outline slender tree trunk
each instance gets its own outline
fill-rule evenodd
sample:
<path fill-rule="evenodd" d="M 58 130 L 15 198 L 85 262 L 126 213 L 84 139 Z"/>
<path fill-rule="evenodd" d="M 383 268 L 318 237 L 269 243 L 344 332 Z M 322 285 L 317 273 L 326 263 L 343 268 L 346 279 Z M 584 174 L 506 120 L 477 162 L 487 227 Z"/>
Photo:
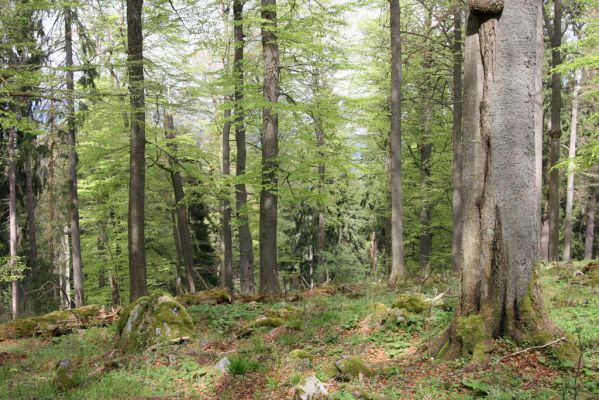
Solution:
<path fill-rule="evenodd" d="M 326 268 L 325 262 L 326 262 L 324 254 L 326 247 L 326 221 L 325 204 L 318 204 L 318 220 L 317 235 L 316 258 L 317 267 L 322 267 Z M 318 165 L 319 186 L 319 190 L 322 196 L 324 194 L 326 174 L 326 168 L 324 161 L 320 161 Z M 324 132 L 317 122 L 316 135 L 316 140 L 321 159 L 322 160 L 325 158 L 322 150 L 325 144 Z"/>
<path fill-rule="evenodd" d="M 18 260 L 17 243 L 17 223 L 16 180 L 15 152 L 16 140 L 16 128 L 12 127 L 8 129 L 9 136 L 8 145 L 8 158 L 7 162 L 8 166 L 9 196 L 9 249 L 11 272 L 14 276 L 20 275 L 17 269 Z M 11 292 L 12 296 L 11 308 L 13 320 L 19 316 L 21 303 L 18 279 L 14 279 L 11 283 Z"/>
<path fill-rule="evenodd" d="M 68 7 L 64 9 L 65 29 L 65 33 L 66 77 L 67 95 L 68 131 L 69 161 L 69 181 L 70 203 L 71 246 L 73 270 L 73 280 L 75 295 L 75 303 L 78 307 L 84 305 L 85 301 L 84 295 L 83 268 L 81 254 L 78 199 L 77 166 L 77 160 L 75 132 L 75 115 L 74 92 L 73 50 L 72 31 L 72 10 Z"/>
<path fill-rule="evenodd" d="M 575 86 L 573 91 L 570 139 L 569 148 L 569 160 L 567 182 L 566 211 L 565 220 L 563 258 L 564 261 L 569 261 L 571 256 L 572 220 L 573 199 L 574 189 L 574 159 L 576 155 L 577 126 L 578 120 L 578 95 L 580 88 L 581 73 L 577 70 Z"/>
<path fill-rule="evenodd" d="M 179 295 L 183 294 L 182 281 L 181 255 L 181 249 L 178 229 L 176 219 L 176 214 L 174 210 L 176 206 L 175 204 L 171 213 L 171 220 L 176 253 L 175 268 L 175 275 L 176 279 L 175 282 L 175 286 L 176 294 Z"/>
<path fill-rule="evenodd" d="M 32 151 L 33 141 L 32 139 L 28 144 L 28 148 L 26 149 L 25 160 L 26 186 L 27 225 L 27 230 L 29 246 L 29 265 L 33 274 L 37 273 L 37 265 L 38 255 L 36 235 L 36 228 L 35 205 L 33 186 Z"/>
<path fill-rule="evenodd" d="M 61 267 L 61 276 L 62 280 L 61 284 L 62 292 L 62 308 L 64 309 L 71 308 L 73 301 L 71 295 L 71 250 L 69 234 L 69 227 L 65 226 L 63 229 L 63 251 Z"/>
<path fill-rule="evenodd" d="M 378 247 L 377 240 L 376 231 L 372 231 L 371 237 L 370 250 L 370 254 L 372 265 L 371 271 L 373 279 L 377 280 L 378 270 Z"/>
<path fill-rule="evenodd" d="M 244 85 L 244 48 L 245 44 L 243 26 L 243 0 L 234 0 L 233 6 L 234 18 L 234 61 L 233 68 L 235 83 L 234 103 L 235 107 L 235 118 L 236 162 L 236 175 L 238 179 L 245 174 L 246 164 L 245 114 L 243 109 Z M 240 256 L 239 262 L 240 288 L 242 293 L 255 293 L 254 270 L 254 260 L 252 239 L 247 211 L 247 192 L 245 183 L 239 181 L 236 185 L 236 217 L 238 221 L 239 250 Z"/>
<path fill-rule="evenodd" d="M 59 282 L 60 280 L 60 267 L 56 268 L 56 228 L 57 224 L 56 217 L 55 192 L 55 141 L 54 137 L 55 133 L 54 128 L 54 118 L 52 117 L 50 123 L 49 146 L 48 175 L 47 191 L 48 213 L 47 238 L 48 236 L 48 253 L 49 271 L 59 276 Z M 55 295 L 57 300 L 61 299 L 62 295 L 61 291 L 57 289 Z M 54 110 L 53 105 L 49 113 L 53 116 Z"/>
<path fill-rule="evenodd" d="M 127 0 L 128 52 L 128 68 L 131 116 L 130 131 L 130 171 L 128 225 L 128 243 L 130 290 L 130 302 L 147 294 L 147 280 L 145 246 L 145 211 L 144 207 L 145 191 L 145 106 L 144 83 L 143 52 L 142 15 L 143 0 Z"/>
<path fill-rule="evenodd" d="M 228 191 L 222 203 L 223 210 L 222 223 L 222 236 L 223 256 L 221 276 L 222 282 L 222 286 L 233 292 L 234 288 L 233 280 L 232 249 L 231 214 L 231 203 L 228 197 Z M 231 110 L 228 106 L 224 112 L 224 118 L 222 150 L 222 172 L 225 177 L 230 176 L 230 141 L 231 119 Z"/>
<path fill-rule="evenodd" d="M 550 174 L 548 200 L 549 224 L 549 257 L 550 261 L 557 261 L 559 256 L 559 222 L 560 206 L 559 191 L 560 181 L 559 170 L 555 167 L 558 163 L 560 158 L 561 144 L 561 75 L 556 69 L 561 63 L 561 53 L 559 49 L 561 45 L 562 33 L 562 9 L 561 0 L 554 0 L 554 9 L 553 32 L 551 36 L 552 54 L 552 65 L 553 69 L 551 80 L 551 129 L 550 136 L 551 140 L 550 155 Z"/>
<path fill-rule="evenodd" d="M 420 148 L 420 162 L 421 192 L 423 195 L 423 202 L 420 214 L 420 221 L 421 231 L 419 239 L 420 251 L 420 269 L 423 274 L 428 273 L 432 251 L 432 235 L 431 231 L 432 209 L 432 205 L 429 196 L 429 192 L 431 185 L 431 159 L 432 149 L 431 136 L 433 112 L 432 103 L 432 79 L 431 75 L 432 59 L 432 50 L 425 48 L 425 52 L 423 60 L 423 70 L 425 74 L 425 79 L 423 85 L 423 90 L 425 99 L 422 114 L 422 142 Z M 432 9 L 426 14 L 426 28 L 429 29 L 432 24 Z M 426 45 L 429 45 L 428 40 Z"/>
<path fill-rule="evenodd" d="M 539 241 L 537 212 L 539 199 L 536 189 L 535 113 L 536 67 L 538 61 L 536 47 L 538 0 L 506 0 L 503 8 L 501 3 L 471 0 L 466 36 L 465 67 L 463 159 L 463 220 L 461 290 L 453 323 L 430 348 L 444 358 L 472 357 L 470 367 L 484 365 L 489 361 L 490 339 L 504 336 L 533 343 L 544 340 L 548 336 L 536 334 L 548 330 L 550 325 L 545 314 L 539 284 L 535 278 L 534 266 L 538 259 Z"/>
<path fill-rule="evenodd" d="M 188 208 L 184 201 L 185 194 L 183 187 L 182 178 L 177 168 L 177 160 L 175 157 L 174 161 L 169 161 L 172 169 L 171 178 L 175 199 L 176 214 L 177 218 L 178 236 L 183 260 L 185 267 L 189 293 L 196 293 L 196 288 L 195 281 L 198 275 L 195 271 L 195 267 L 191 237 L 189 225 Z M 174 120 L 172 115 L 166 114 L 164 123 L 167 139 L 174 139 L 176 136 L 174 125 Z M 204 289 L 208 289 L 204 282 L 200 282 Z M 176 145 L 169 145 L 171 149 L 176 150 Z"/>
<path fill-rule="evenodd" d="M 402 206 L 401 143 L 401 85 L 402 81 L 400 17 L 401 13 L 399 0 L 390 0 L 390 9 L 391 27 L 390 31 L 391 51 L 391 206 L 392 210 L 391 225 L 391 244 L 392 252 L 391 271 L 388 284 L 395 287 L 398 281 L 406 279 L 406 269 L 404 261 Z"/>
<path fill-rule="evenodd" d="M 538 230 L 540 235 L 540 240 L 539 240 L 541 259 L 547 260 L 547 246 L 543 247 L 544 218 L 541 206 L 543 194 L 543 146 L 544 124 L 544 89 L 543 84 L 544 50 L 544 33 L 543 2 L 539 0 L 538 5 L 536 58 L 541 61 L 536 64 L 537 71 L 535 91 L 535 145 L 536 167 L 536 189 L 539 207 L 537 211 L 537 219 L 539 226 Z"/>
<path fill-rule="evenodd" d="M 585 235 L 585 248 L 584 259 L 589 260 L 593 258 L 594 232 L 597 199 L 599 196 L 597 192 L 591 194 L 589 203 L 587 207 L 587 217 Z"/>
<path fill-rule="evenodd" d="M 452 254 L 452 262 L 454 271 L 459 271 L 461 263 L 461 247 L 462 227 L 461 223 L 462 215 L 461 192 L 461 176 L 462 172 L 461 165 L 462 139 L 462 112 L 463 108 L 462 89 L 463 84 L 462 79 L 462 13 L 461 4 L 454 5 L 454 32 L 453 53 L 454 57 L 453 72 L 453 130 L 452 134 L 453 140 L 453 167 L 452 182 L 453 190 L 452 209 L 453 213 Z"/>
<path fill-rule="evenodd" d="M 261 0 L 261 16 L 263 20 L 261 30 L 264 64 L 263 98 L 266 104 L 262 111 L 263 124 L 262 129 L 262 187 L 260 195 L 260 235 L 259 239 L 260 249 L 260 292 L 266 294 L 275 294 L 281 291 L 278 275 L 277 250 L 277 232 L 278 182 L 277 176 L 278 164 L 278 113 L 277 106 L 279 94 L 279 51 L 277 39 L 277 7 L 276 0 Z"/>

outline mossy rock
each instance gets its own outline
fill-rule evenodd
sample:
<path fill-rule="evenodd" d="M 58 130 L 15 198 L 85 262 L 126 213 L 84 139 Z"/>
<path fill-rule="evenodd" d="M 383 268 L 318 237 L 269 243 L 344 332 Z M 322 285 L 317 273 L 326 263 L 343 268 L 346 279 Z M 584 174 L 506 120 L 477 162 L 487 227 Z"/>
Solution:
<path fill-rule="evenodd" d="M 295 307 L 288 306 L 283 308 L 273 308 L 265 310 L 265 314 L 267 317 L 276 318 L 287 320 L 299 317 L 300 313 L 299 309 Z"/>
<path fill-rule="evenodd" d="M 201 291 L 194 294 L 189 293 L 181 295 L 176 297 L 176 300 L 181 304 L 187 306 L 187 305 L 208 304 L 213 304 L 232 303 L 232 296 L 228 289 L 224 288 L 214 288 L 207 290 Z"/>
<path fill-rule="evenodd" d="M 350 357 L 344 357 L 334 363 L 336 367 L 340 373 L 341 377 L 346 377 L 351 379 L 358 378 L 360 374 L 366 377 L 370 377 L 374 375 L 373 370 L 368 367 L 359 357 L 352 356 Z"/>
<path fill-rule="evenodd" d="M 315 356 L 310 352 L 306 350 L 300 349 L 293 349 L 289 354 L 289 358 L 293 359 L 302 360 L 312 360 Z"/>
<path fill-rule="evenodd" d="M 63 359 L 58 362 L 56 366 L 55 376 L 53 382 L 52 382 L 54 387 L 59 390 L 67 390 L 77 386 L 78 383 L 75 374 L 75 370 L 73 365 L 71 361 L 67 359 Z"/>
<path fill-rule="evenodd" d="M 324 400 L 328 397 L 328 392 L 322 382 L 316 378 L 313 374 L 302 381 L 302 382 L 295 387 L 292 399 L 295 400 Z"/>
<path fill-rule="evenodd" d="M 184 307 L 171 296 L 167 294 L 158 294 L 139 298 L 124 311 L 119 321 L 118 330 L 121 336 L 119 342 L 121 348 L 128 352 L 139 351 L 156 344 L 168 342 L 177 338 L 194 336 L 194 325 L 191 317 Z"/>
<path fill-rule="evenodd" d="M 425 298 L 422 294 L 416 293 L 403 293 L 398 296 L 393 303 L 392 308 L 396 308 L 405 310 L 409 313 L 417 314 L 421 314 L 429 309 L 429 305 Z"/>
<path fill-rule="evenodd" d="M 384 304 L 380 302 L 377 302 L 370 305 L 369 304 L 369 309 L 371 309 L 373 314 L 378 315 L 385 315 L 390 311 L 389 307 Z"/>
<path fill-rule="evenodd" d="M 599 262 L 593 262 L 588 264 L 583 268 L 583 272 L 587 279 L 587 283 L 592 286 L 599 286 Z"/>
<path fill-rule="evenodd" d="M 359 386 L 343 383 L 345 384 L 340 385 L 339 390 L 340 391 L 351 395 L 354 399 L 359 400 L 382 400 L 382 397 L 374 393 L 369 391 L 365 388 Z"/>
<path fill-rule="evenodd" d="M 281 326 L 285 325 L 285 320 L 281 318 L 275 317 L 260 317 L 253 321 L 252 325 L 255 327 L 272 327 L 272 328 Z"/>
<path fill-rule="evenodd" d="M 580 361 L 585 361 L 580 359 L 580 350 L 578 346 L 574 343 L 574 339 L 570 337 L 566 340 L 551 348 L 551 353 L 564 367 L 571 368 L 576 368 L 579 362 Z"/>

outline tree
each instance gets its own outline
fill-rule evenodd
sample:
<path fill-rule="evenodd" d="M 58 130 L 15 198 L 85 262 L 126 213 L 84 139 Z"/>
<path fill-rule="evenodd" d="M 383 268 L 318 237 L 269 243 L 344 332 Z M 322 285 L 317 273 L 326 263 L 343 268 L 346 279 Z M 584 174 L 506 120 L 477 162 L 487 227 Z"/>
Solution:
<path fill-rule="evenodd" d="M 130 288 L 130 302 L 147 294 L 147 282 L 146 269 L 144 220 L 145 200 L 145 105 L 144 82 L 143 53 L 142 12 L 143 0 L 127 0 L 127 31 L 128 35 L 127 60 L 127 66 L 129 77 L 130 109 L 130 174 L 129 189 L 128 232 L 129 268 Z"/>
<path fill-rule="evenodd" d="M 21 301 L 17 267 L 18 262 L 17 241 L 17 217 L 16 184 L 15 150 L 16 142 L 16 127 L 12 127 L 7 130 L 9 135 L 8 142 L 8 157 L 7 161 L 8 167 L 9 195 L 9 242 L 10 268 L 12 277 L 11 288 L 11 309 L 13 319 L 19 317 Z"/>
<path fill-rule="evenodd" d="M 462 88 L 463 84 L 462 71 L 462 13 L 461 4 L 457 3 L 454 7 L 453 18 L 454 26 L 453 51 L 454 55 L 453 72 L 453 123 L 452 127 L 453 151 L 453 173 L 452 177 L 453 191 L 452 205 L 453 215 L 452 254 L 452 263 L 454 271 L 459 271 L 461 262 L 460 257 L 461 251 L 462 229 L 461 221 L 462 217 L 461 187 L 462 137 L 462 125 L 463 103 Z"/>
<path fill-rule="evenodd" d="M 561 74 L 558 69 L 561 63 L 561 53 L 560 48 L 562 40 L 562 5 L 561 0 L 554 0 L 553 31 L 550 35 L 552 51 L 552 66 L 553 70 L 551 78 L 551 106 L 550 157 L 549 166 L 550 170 L 548 200 L 549 232 L 549 238 L 548 249 L 550 261 L 557 261 L 559 257 L 559 218 L 560 208 L 559 191 L 560 181 L 559 170 L 557 166 L 560 158 L 561 146 Z"/>
<path fill-rule="evenodd" d="M 262 186 L 260 194 L 260 291 L 265 294 L 273 294 L 281 292 L 278 277 L 277 248 L 277 219 L 278 197 L 277 161 L 278 151 L 278 113 L 277 106 L 279 94 L 279 50 L 277 40 L 277 7 L 276 0 L 261 0 L 261 11 L 262 21 L 261 32 L 264 62 L 263 96 L 266 103 L 262 111 Z"/>
<path fill-rule="evenodd" d="M 243 105 L 244 93 L 244 53 L 245 43 L 243 25 L 243 0 L 234 0 L 233 6 L 234 32 L 234 57 L 233 68 L 234 90 L 234 119 L 236 150 L 236 177 L 241 180 L 235 185 L 236 199 L 236 215 L 238 228 L 240 289 L 242 293 L 251 293 L 255 292 L 254 273 L 254 260 L 252 240 L 247 212 L 247 193 L 246 184 L 242 181 L 246 168 L 246 147 L 245 114 Z"/>
<path fill-rule="evenodd" d="M 77 173 L 76 129 L 75 122 L 74 79 L 72 24 L 73 13 L 70 7 L 65 7 L 64 12 L 65 34 L 65 51 L 66 59 L 65 64 L 66 68 L 67 104 L 68 141 L 69 151 L 69 182 L 70 204 L 70 230 L 73 276 L 73 280 L 75 295 L 75 305 L 79 307 L 85 304 L 83 276 L 83 270 L 80 239 L 79 212 Z"/>
<path fill-rule="evenodd" d="M 535 145 L 535 101 L 537 62 L 537 40 L 538 2 L 534 0 L 508 0 L 504 2 L 470 0 L 465 42 L 463 163 L 463 221 L 461 291 L 454 319 L 447 330 L 431 345 L 431 350 L 443 358 L 471 357 L 470 367 L 485 365 L 489 360 L 489 340 L 502 336 L 536 344 L 546 341 L 554 331 L 545 313 L 540 287 L 534 271 L 539 252 L 538 217 L 539 201 L 535 182 L 537 152 Z"/>
<path fill-rule="evenodd" d="M 592 191 L 590 197 L 589 202 L 587 206 L 586 219 L 585 242 L 585 246 L 584 259 L 591 260 L 593 257 L 594 229 L 595 229 L 595 218 L 597 202 L 599 195 L 596 191 Z"/>
<path fill-rule="evenodd" d="M 392 216 L 391 220 L 392 238 L 392 267 L 389 279 L 389 284 L 394 285 L 399 281 L 406 278 L 406 270 L 404 262 L 402 210 L 401 163 L 401 52 L 401 37 L 400 24 L 401 12 L 399 0 L 390 0 L 391 36 L 391 150 L 391 200 Z"/>
<path fill-rule="evenodd" d="M 581 74 L 579 70 L 576 74 L 574 91 L 573 91 L 570 133 L 569 153 L 567 183 L 566 209 L 564 233 L 564 245 L 562 259 L 569 262 L 571 253 L 572 229 L 572 215 L 574 191 L 574 159 L 576 155 L 577 128 L 578 122 L 578 110 Z"/>

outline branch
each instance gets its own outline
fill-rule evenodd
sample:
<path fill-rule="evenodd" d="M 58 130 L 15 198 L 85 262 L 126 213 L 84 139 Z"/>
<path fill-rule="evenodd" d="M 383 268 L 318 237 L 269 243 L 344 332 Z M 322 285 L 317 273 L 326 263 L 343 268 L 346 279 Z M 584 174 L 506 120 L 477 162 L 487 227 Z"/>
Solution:
<path fill-rule="evenodd" d="M 496 362 L 497 363 L 498 363 L 504 359 L 517 355 L 533 350 L 538 350 L 546 348 L 559 343 L 563 341 L 567 341 L 566 337 L 562 337 L 550 342 L 543 345 L 535 346 L 524 349 L 507 355 L 499 358 Z"/>

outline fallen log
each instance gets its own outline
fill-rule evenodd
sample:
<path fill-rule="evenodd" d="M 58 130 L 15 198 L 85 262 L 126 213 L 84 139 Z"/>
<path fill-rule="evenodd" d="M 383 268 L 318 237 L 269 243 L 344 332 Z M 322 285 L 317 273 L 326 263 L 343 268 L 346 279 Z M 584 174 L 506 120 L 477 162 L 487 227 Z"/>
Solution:
<path fill-rule="evenodd" d="M 31 318 L 19 319 L 0 324 L 0 341 L 20 338 L 41 336 L 46 337 L 63 335 L 74 331 L 78 329 L 83 329 L 95 326 L 103 326 L 108 325 L 117 320 L 120 312 L 120 308 L 116 309 L 106 310 L 104 306 L 96 305 L 89 305 L 81 307 L 65 310 L 54 311 L 48 314 Z"/>

